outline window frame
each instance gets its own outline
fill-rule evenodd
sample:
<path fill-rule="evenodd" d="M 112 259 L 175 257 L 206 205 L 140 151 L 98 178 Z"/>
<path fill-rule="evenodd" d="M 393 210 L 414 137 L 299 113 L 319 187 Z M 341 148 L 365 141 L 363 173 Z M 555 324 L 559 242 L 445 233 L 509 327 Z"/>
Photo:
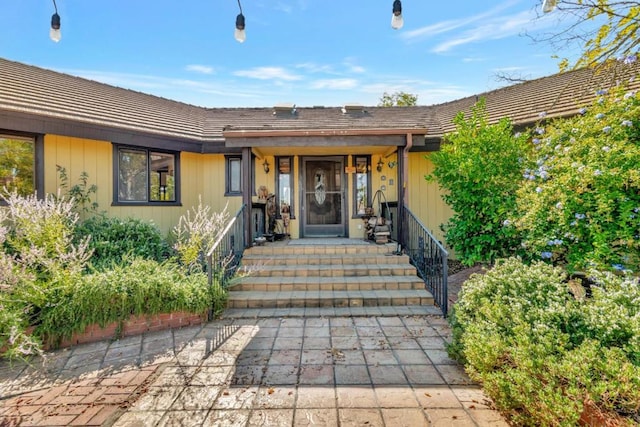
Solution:
<path fill-rule="evenodd" d="M 353 173 L 352 194 L 352 219 L 361 218 L 365 216 L 364 214 L 358 214 L 358 182 L 357 159 L 362 158 L 366 160 L 367 194 L 366 207 L 370 206 L 372 201 L 372 176 L 371 155 L 352 155 L 352 165 L 357 170 Z"/>
<path fill-rule="evenodd" d="M 279 209 L 281 209 L 281 205 L 280 200 L 281 200 L 280 189 L 280 175 L 289 175 L 289 185 L 290 189 L 289 204 L 289 219 L 296 219 L 295 212 L 295 180 L 293 179 L 294 173 L 294 156 L 276 156 L 274 161 L 275 165 L 276 172 L 275 177 L 276 199 L 278 202 Z M 288 174 L 284 174 L 280 173 L 280 159 L 289 159 L 289 167 L 290 169 Z"/>
<path fill-rule="evenodd" d="M 243 187 L 242 155 L 225 155 L 225 196 L 242 196 L 243 192 Z M 239 165 L 239 175 L 238 190 L 233 190 L 232 181 L 232 168 L 231 163 L 237 161 Z"/>
<path fill-rule="evenodd" d="M 182 206 L 181 201 L 181 194 L 180 190 L 181 186 L 180 151 L 167 150 L 113 143 L 113 165 L 112 169 L 113 181 L 113 195 L 112 206 Z M 143 201 L 137 200 L 133 201 L 119 200 L 119 182 L 120 150 L 130 150 L 144 152 L 146 156 L 147 165 L 146 176 L 146 186 L 147 200 Z M 168 201 L 166 200 L 151 200 L 151 171 L 150 167 L 151 161 L 151 155 L 156 153 L 171 155 L 174 159 L 174 188 L 175 200 Z"/>
<path fill-rule="evenodd" d="M 8 139 L 31 140 L 34 146 L 33 152 L 34 154 L 33 169 L 34 189 L 37 199 L 43 199 L 45 194 L 44 163 L 44 135 L 40 134 L 35 134 L 9 130 L 0 129 L 0 138 Z M 0 206 L 7 206 L 6 202 L 2 199 L 0 199 Z"/>

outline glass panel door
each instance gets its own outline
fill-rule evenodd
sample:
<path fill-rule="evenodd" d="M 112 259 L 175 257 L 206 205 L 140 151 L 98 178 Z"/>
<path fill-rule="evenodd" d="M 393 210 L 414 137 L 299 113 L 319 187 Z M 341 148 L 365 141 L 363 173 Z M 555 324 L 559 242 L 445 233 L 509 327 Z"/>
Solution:
<path fill-rule="evenodd" d="M 303 226 L 303 237 L 341 237 L 346 236 L 344 196 L 343 190 L 345 181 L 343 173 L 345 160 L 341 157 L 327 157 L 323 158 L 303 158 L 303 184 L 304 194 L 303 201 L 304 205 Z"/>

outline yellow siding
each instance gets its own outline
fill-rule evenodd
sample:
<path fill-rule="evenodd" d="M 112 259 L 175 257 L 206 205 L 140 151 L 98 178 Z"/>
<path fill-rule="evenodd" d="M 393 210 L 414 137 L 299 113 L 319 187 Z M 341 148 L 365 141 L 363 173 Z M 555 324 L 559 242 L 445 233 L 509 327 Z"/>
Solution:
<path fill-rule="evenodd" d="M 98 211 L 104 211 L 107 215 L 121 217 L 134 217 L 154 222 L 165 233 L 169 233 L 177 223 L 180 217 L 193 207 L 198 206 L 200 196 L 203 204 L 211 206 L 212 210 L 218 212 L 223 210 L 227 204 L 230 215 L 234 215 L 242 204 L 242 197 L 224 197 L 225 175 L 225 162 L 224 155 L 206 155 L 194 153 L 180 153 L 181 195 L 182 206 L 111 206 L 113 198 L 113 159 L 112 144 L 108 142 L 53 135 L 45 135 L 45 193 L 56 193 L 62 184 L 56 169 L 56 164 L 66 168 L 70 186 L 77 184 L 81 173 L 85 171 L 88 175 L 88 185 L 97 184 L 97 191 L 91 200 L 98 202 Z"/>
<path fill-rule="evenodd" d="M 436 182 L 426 182 L 425 176 L 432 172 L 434 167 L 429 157 L 429 153 L 409 153 L 409 176 L 407 184 L 409 208 L 438 239 L 444 243 L 444 237 L 440 228 L 441 224 L 446 223 L 453 213 L 449 206 L 445 204 L 441 197 L 442 193 Z"/>

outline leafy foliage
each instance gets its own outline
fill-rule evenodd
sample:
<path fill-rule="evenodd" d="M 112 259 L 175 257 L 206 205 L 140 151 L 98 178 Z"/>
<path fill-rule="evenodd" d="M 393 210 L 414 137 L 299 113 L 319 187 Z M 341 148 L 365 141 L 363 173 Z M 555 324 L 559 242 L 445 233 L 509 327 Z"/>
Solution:
<path fill-rule="evenodd" d="M 640 400 L 640 287 L 635 279 L 608 274 L 595 274 L 592 297 L 584 299 L 573 298 L 564 271 L 541 262 L 526 266 L 519 260 L 512 258 L 500 261 L 484 275 L 474 275 L 465 284 L 450 318 L 453 330 L 453 340 L 449 348 L 450 354 L 467 365 L 467 371 L 473 379 L 482 382 L 484 389 L 515 425 L 576 425 L 587 401 L 611 417 L 625 417 L 631 422 L 640 420 L 638 404 Z"/>
<path fill-rule="evenodd" d="M 582 109 L 582 114 L 573 118 L 554 120 L 534 132 L 533 145 L 534 166 L 524 172 L 525 179 L 517 193 L 518 210 L 511 219 L 524 235 L 527 251 L 533 259 L 546 259 L 564 265 L 571 270 L 584 270 L 591 266 L 607 269 L 636 270 L 640 259 L 640 101 L 635 93 L 626 93 L 621 89 L 609 94 L 601 93 L 601 97 L 587 108 Z"/>
<path fill-rule="evenodd" d="M 564 47 L 567 51 L 565 44 L 579 44 L 582 49 L 582 55 L 573 62 L 573 67 L 593 66 L 604 63 L 613 58 L 635 58 L 639 42 L 638 34 L 640 27 L 640 2 L 621 0 L 583 0 L 577 1 L 559 0 L 557 8 L 554 14 L 558 14 L 558 21 L 564 25 L 555 26 L 557 30 L 552 34 L 548 35 L 547 40 L 557 47 Z M 568 58 L 564 58 L 561 62 L 561 70 L 565 70 L 571 65 Z M 570 24 L 565 26 L 565 21 Z"/>
<path fill-rule="evenodd" d="M 384 92 L 379 102 L 378 106 L 383 107 L 394 107 L 415 106 L 417 105 L 418 97 L 417 95 L 401 91 L 398 91 L 391 94 Z"/>
<path fill-rule="evenodd" d="M 431 159 L 435 166 L 434 172 L 426 179 L 437 180 L 439 186 L 446 191 L 442 198 L 455 212 L 445 227 L 445 235 L 447 242 L 455 251 L 459 259 L 465 263 L 487 262 L 519 252 L 520 242 L 515 228 L 503 226 L 513 214 L 516 204 L 515 192 L 518 187 L 527 156 L 527 140 L 525 135 L 515 135 L 510 121 L 505 119 L 494 125 L 488 125 L 484 98 L 473 107 L 471 115 L 467 120 L 462 112 L 455 117 L 456 131 L 447 136 L 439 151 L 432 154 Z"/>
<path fill-rule="evenodd" d="M 56 169 L 59 175 L 61 183 L 60 189 L 65 191 L 65 196 L 73 200 L 75 204 L 76 211 L 83 220 L 86 217 L 88 213 L 96 213 L 98 208 L 98 203 L 90 199 L 97 193 L 97 185 L 93 184 L 89 184 L 89 177 L 87 173 L 83 171 L 79 178 L 79 183 L 70 186 L 68 175 L 65 168 L 59 165 L 56 165 Z"/>
<path fill-rule="evenodd" d="M 95 323 L 104 326 L 111 322 L 123 322 L 129 319 L 129 315 L 146 315 L 179 311 L 202 313 L 210 307 L 212 298 L 205 273 L 187 274 L 184 269 L 172 261 L 159 262 L 147 259 L 133 258 L 119 265 L 114 265 L 111 269 L 86 275 L 58 294 L 41 313 L 41 321 L 36 329 L 37 334 L 54 342 L 75 332 L 81 332 L 87 325 Z M 216 294 L 216 298 L 224 298 L 224 295 Z"/>
<path fill-rule="evenodd" d="M 19 195 L 28 195 L 34 193 L 35 189 L 34 184 L 34 144 L 32 140 L 13 139 L 0 137 L 0 189 L 4 187 L 10 192 L 16 191 Z"/>
<path fill-rule="evenodd" d="M 100 269 L 104 269 L 123 263 L 127 260 L 137 257 L 160 261 L 168 258 L 171 250 L 158 227 L 152 223 L 136 218 L 120 218 L 101 216 L 94 216 L 81 223 L 75 230 L 76 239 L 81 240 L 89 238 L 89 248 L 94 251 L 90 262 L 93 267 Z"/>

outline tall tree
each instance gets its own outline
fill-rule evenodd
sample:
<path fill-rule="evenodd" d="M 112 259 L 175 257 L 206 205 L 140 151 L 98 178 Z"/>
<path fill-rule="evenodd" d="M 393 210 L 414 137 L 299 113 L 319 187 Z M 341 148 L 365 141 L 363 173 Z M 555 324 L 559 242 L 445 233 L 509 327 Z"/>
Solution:
<path fill-rule="evenodd" d="M 384 92 L 379 102 L 378 106 L 383 107 L 406 106 L 416 106 L 417 104 L 418 96 L 416 95 L 401 91 L 398 91 L 391 94 Z"/>
<path fill-rule="evenodd" d="M 544 0 L 543 3 L 549 13 L 557 16 L 559 23 L 555 31 L 548 34 L 540 40 L 549 42 L 558 49 L 565 48 L 569 45 L 579 44 L 582 51 L 581 56 L 573 60 L 566 58 L 561 59 L 560 67 L 562 71 L 572 68 L 597 65 L 614 58 L 633 61 L 638 50 L 640 23 L 640 2 L 623 0 L 560 0 L 556 1 Z M 555 8 L 548 6 L 555 4 Z"/>

